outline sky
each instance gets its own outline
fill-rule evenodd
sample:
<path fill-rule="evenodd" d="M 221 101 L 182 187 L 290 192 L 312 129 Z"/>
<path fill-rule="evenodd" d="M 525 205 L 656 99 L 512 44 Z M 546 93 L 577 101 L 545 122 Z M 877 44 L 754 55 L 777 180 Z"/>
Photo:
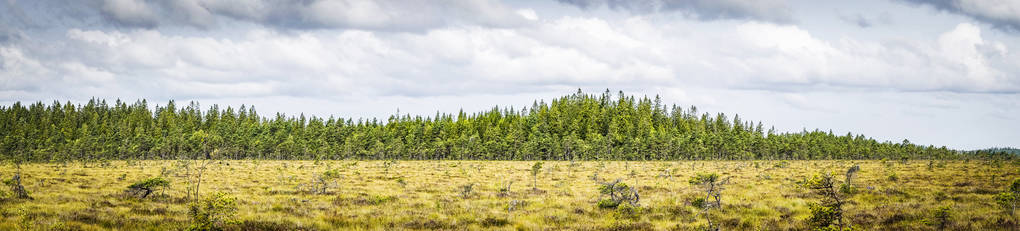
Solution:
<path fill-rule="evenodd" d="M 871 0 L 849 1 L 791 0 L 561 0 L 557 1 L 433 0 L 0 0 L 0 106 L 19 102 L 86 102 L 92 98 L 133 102 L 142 98 L 154 103 L 198 101 L 203 107 L 253 105 L 264 115 L 281 113 L 361 118 L 384 117 L 396 113 L 430 116 L 438 111 L 450 113 L 483 111 L 495 106 L 520 108 L 578 91 L 599 94 L 606 90 L 650 97 L 661 96 L 664 103 L 698 107 L 701 112 L 733 114 L 789 132 L 819 129 L 839 134 L 865 134 L 876 139 L 966 149 L 1020 145 L 1020 0 Z"/>

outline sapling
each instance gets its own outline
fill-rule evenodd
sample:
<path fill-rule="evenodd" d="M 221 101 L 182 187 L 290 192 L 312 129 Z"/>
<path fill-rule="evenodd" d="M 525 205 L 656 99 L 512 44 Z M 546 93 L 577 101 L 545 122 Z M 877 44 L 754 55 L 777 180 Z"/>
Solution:
<path fill-rule="evenodd" d="M 33 199 L 28 193 L 21 183 L 21 176 L 19 171 L 9 180 L 4 180 L 4 184 L 8 186 L 16 198 L 21 199 Z"/>
<path fill-rule="evenodd" d="M 21 199 L 33 199 L 28 192 L 24 187 L 21 182 L 21 164 L 24 160 L 24 157 L 16 156 L 9 159 L 14 166 L 16 171 L 13 177 L 9 180 L 5 180 L 3 183 L 8 186 L 16 198 Z"/>
<path fill-rule="evenodd" d="M 824 229 L 832 228 L 832 226 L 836 226 L 838 230 L 842 230 L 847 226 L 843 219 L 843 206 L 846 202 L 840 192 L 836 187 L 837 183 L 832 173 L 821 173 L 813 176 L 812 178 L 805 180 L 802 185 L 812 190 L 818 195 L 822 197 L 821 203 L 813 203 L 809 204 L 812 214 L 810 221 L 819 228 Z"/>
<path fill-rule="evenodd" d="M 714 223 L 712 218 L 709 215 L 708 210 L 714 207 L 721 209 L 721 192 L 724 188 L 722 186 L 728 183 L 728 178 L 721 180 L 719 175 L 715 173 L 698 173 L 690 179 L 689 183 L 693 185 L 700 185 L 706 192 L 706 196 L 703 198 L 696 198 L 690 203 L 694 206 L 702 209 L 700 213 L 705 216 L 708 226 L 703 228 L 706 230 L 719 230 L 718 225 Z M 709 200 L 713 197 L 715 201 L 714 206 Z"/>
<path fill-rule="evenodd" d="M 542 168 L 543 162 L 537 162 L 532 166 L 531 171 L 532 176 L 533 174 L 533 191 L 538 191 L 537 186 L 537 177 L 540 172 L 541 168 Z"/>
<path fill-rule="evenodd" d="M 688 181 L 691 185 L 701 185 L 704 189 L 706 193 L 704 200 L 708 201 L 714 198 L 716 207 L 721 207 L 721 192 L 723 189 L 722 185 L 728 183 L 728 178 L 724 180 L 720 180 L 719 174 L 714 173 L 698 173 Z"/>

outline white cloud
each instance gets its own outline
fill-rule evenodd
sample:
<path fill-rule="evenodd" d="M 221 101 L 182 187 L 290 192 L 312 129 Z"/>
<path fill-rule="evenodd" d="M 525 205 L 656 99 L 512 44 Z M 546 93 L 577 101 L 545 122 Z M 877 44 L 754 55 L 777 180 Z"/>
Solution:
<path fill-rule="evenodd" d="M 241 102 L 293 112 L 340 112 L 350 115 L 385 116 L 397 107 L 420 114 L 456 110 L 457 105 L 483 110 L 495 104 L 530 105 L 531 100 L 571 93 L 578 87 L 597 92 L 607 88 L 642 94 L 662 94 L 683 105 L 696 105 L 708 112 L 740 112 L 744 118 L 777 122 L 785 130 L 799 131 L 801 127 L 860 129 L 885 137 L 902 139 L 903 133 L 857 120 L 852 116 L 917 125 L 905 118 L 921 117 L 932 123 L 966 119 L 1013 123 L 994 128 L 998 136 L 1016 135 L 1002 129 L 1016 126 L 1015 109 L 1009 109 L 1020 92 L 1020 59 L 1014 51 L 1019 44 L 1015 37 L 1004 37 L 981 24 L 963 21 L 917 37 L 882 34 L 867 36 L 833 34 L 780 20 L 767 20 L 761 15 L 742 20 L 735 16 L 719 17 L 732 20 L 708 20 L 702 17 L 679 17 L 665 13 L 634 14 L 611 11 L 582 11 L 550 2 L 553 7 L 510 5 L 495 1 L 444 1 L 440 3 L 385 1 L 310 1 L 284 6 L 268 1 L 181 0 L 152 2 L 112 2 L 110 14 L 125 14 L 125 23 L 144 21 L 145 15 L 126 17 L 132 13 L 149 11 L 158 16 L 150 27 L 78 25 L 25 31 L 24 38 L 0 44 L 0 101 L 106 98 L 198 99 L 205 105 L 216 102 Z M 786 4 L 782 1 L 757 3 L 727 2 L 697 2 L 699 9 L 722 4 Z M 837 26 L 852 26 L 831 15 Z M 796 121 L 782 116 L 803 113 Z M 973 110 L 981 117 L 962 113 L 958 110 Z M 877 107 L 872 102 L 888 100 Z M 850 122 L 832 122 L 834 117 Z"/>

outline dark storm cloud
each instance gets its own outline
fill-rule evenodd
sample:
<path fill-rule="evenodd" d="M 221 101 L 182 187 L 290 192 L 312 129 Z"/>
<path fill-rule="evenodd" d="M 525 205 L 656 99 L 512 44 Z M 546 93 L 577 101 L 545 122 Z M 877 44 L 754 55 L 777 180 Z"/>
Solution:
<path fill-rule="evenodd" d="M 990 24 L 995 28 L 1006 31 L 1015 32 L 1020 32 L 1020 1 L 996 1 L 974 0 L 898 0 L 919 5 L 927 5 L 939 10 L 967 16 L 979 21 Z"/>
<path fill-rule="evenodd" d="M 742 19 L 758 20 L 785 23 L 792 21 L 792 9 L 785 0 L 742 1 L 726 0 L 558 0 L 559 2 L 576 6 L 583 9 L 598 8 L 604 6 L 616 10 L 625 10 L 637 14 L 664 12 L 678 12 L 685 13 L 701 20 Z"/>

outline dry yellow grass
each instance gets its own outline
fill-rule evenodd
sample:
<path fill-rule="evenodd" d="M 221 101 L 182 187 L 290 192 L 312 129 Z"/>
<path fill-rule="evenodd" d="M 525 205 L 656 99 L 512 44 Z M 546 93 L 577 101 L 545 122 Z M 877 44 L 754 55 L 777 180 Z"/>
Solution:
<path fill-rule="evenodd" d="M 532 190 L 531 161 L 218 161 L 210 164 L 202 183 L 201 195 L 224 192 L 238 199 L 238 213 L 226 229 L 324 230 L 463 229 L 535 230 L 552 229 L 585 230 L 687 230 L 706 225 L 706 215 L 726 229 L 759 230 L 810 230 L 808 203 L 819 201 L 818 197 L 796 183 L 806 177 L 824 171 L 837 171 L 840 175 L 855 163 L 862 167 L 853 184 L 860 190 L 849 197 L 845 217 L 856 228 L 867 230 L 902 230 L 935 229 L 924 221 L 932 218 L 932 211 L 941 206 L 952 206 L 949 228 L 959 230 L 1018 230 L 1018 217 L 1004 212 L 992 199 L 1012 180 L 1020 177 L 1020 169 L 1014 163 L 967 162 L 959 161 L 937 162 L 929 169 L 929 161 L 893 162 L 871 161 L 791 161 L 787 167 L 776 167 L 777 161 L 584 162 L 546 162 L 538 176 L 537 191 Z M 0 204 L 0 230 L 170 230 L 186 228 L 191 222 L 184 190 L 187 184 L 180 161 L 116 161 L 104 165 L 60 164 L 32 164 L 22 166 L 23 183 L 35 200 L 4 198 Z M 599 208 L 595 206 L 599 196 L 595 177 L 600 180 L 622 179 L 626 184 L 637 187 L 641 197 L 640 206 L 630 211 Z M 722 193 L 722 208 L 705 214 L 689 204 L 692 198 L 704 196 L 704 192 L 687 181 L 698 172 L 717 173 L 730 180 Z M 163 174 L 172 183 L 170 190 L 145 199 L 138 199 L 124 193 L 128 184 Z M 317 175 L 331 169 L 337 170 L 341 176 L 325 195 L 306 192 Z M 499 196 L 499 189 L 513 181 L 510 196 Z M 14 168 L 6 167 L 0 173 L 7 180 L 14 174 Z M 472 193 L 464 197 L 463 186 L 473 184 Z"/>

